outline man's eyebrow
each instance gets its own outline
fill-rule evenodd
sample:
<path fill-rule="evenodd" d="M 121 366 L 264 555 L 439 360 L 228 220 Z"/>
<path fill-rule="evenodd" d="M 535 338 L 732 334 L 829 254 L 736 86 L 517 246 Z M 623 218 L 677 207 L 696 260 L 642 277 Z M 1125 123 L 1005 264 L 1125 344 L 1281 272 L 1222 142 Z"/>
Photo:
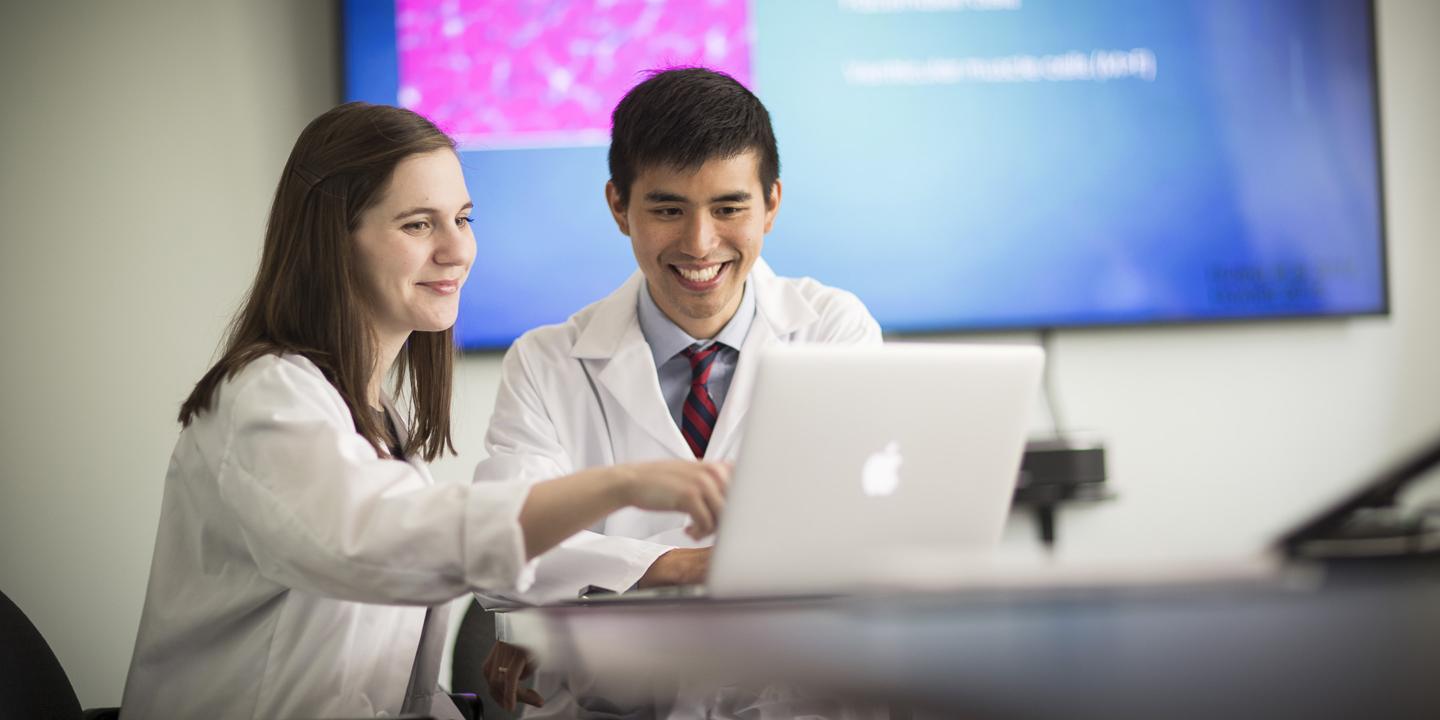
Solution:
<path fill-rule="evenodd" d="M 738 191 L 712 197 L 710 202 L 713 204 L 720 203 L 741 203 L 750 201 L 753 197 L 751 193 L 747 191 Z"/>
<path fill-rule="evenodd" d="M 726 203 L 740 203 L 747 202 L 753 199 L 752 193 L 743 190 L 723 194 L 711 197 L 709 201 L 711 204 Z M 645 194 L 645 200 L 649 202 L 661 203 L 668 202 L 689 202 L 688 198 L 676 193 L 664 191 L 650 191 Z"/>
<path fill-rule="evenodd" d="M 644 197 L 646 201 L 658 203 L 671 202 L 688 202 L 688 199 L 684 196 L 676 193 L 664 191 L 653 190 L 646 193 Z"/>

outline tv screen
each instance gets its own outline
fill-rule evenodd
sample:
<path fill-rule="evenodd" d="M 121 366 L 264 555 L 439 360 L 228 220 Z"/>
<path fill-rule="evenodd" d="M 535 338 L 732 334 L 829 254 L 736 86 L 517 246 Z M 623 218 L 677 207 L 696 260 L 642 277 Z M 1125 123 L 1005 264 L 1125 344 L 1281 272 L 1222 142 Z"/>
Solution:
<path fill-rule="evenodd" d="M 727 72 L 755 91 L 771 111 L 780 149 L 783 204 L 763 255 L 781 275 L 810 276 L 858 294 L 888 332 L 972 331 L 1385 313 L 1387 302 L 1378 141 L 1373 9 L 1369 0 L 707 0 L 497 3 L 475 0 L 348 1 L 344 14 L 347 98 L 410 107 L 456 137 L 475 209 L 478 258 L 463 294 L 457 338 L 468 349 L 503 348 L 528 328 L 559 321 L 619 286 L 636 268 L 627 239 L 617 231 L 603 201 L 610 112 L 621 96 L 651 69 L 698 64 Z"/>

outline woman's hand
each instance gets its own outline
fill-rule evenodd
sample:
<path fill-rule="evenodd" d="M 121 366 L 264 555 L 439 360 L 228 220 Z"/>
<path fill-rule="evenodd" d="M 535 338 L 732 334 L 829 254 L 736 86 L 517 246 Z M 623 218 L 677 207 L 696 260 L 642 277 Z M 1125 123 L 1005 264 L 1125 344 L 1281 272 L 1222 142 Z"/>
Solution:
<path fill-rule="evenodd" d="M 715 530 L 722 510 L 732 467 L 728 464 L 675 460 L 617 466 L 623 503 L 646 510 L 686 512 L 693 521 L 685 533 L 696 539 L 712 534 Z"/>
<path fill-rule="evenodd" d="M 663 461 L 648 463 L 589 468 L 573 474 L 540 482 L 531 486 L 519 517 L 527 560 L 537 557 L 569 537 L 620 509 L 629 506 L 655 511 L 677 511 L 689 514 L 693 521 L 685 531 L 696 540 L 714 532 L 722 508 L 731 470 L 730 465 L 687 461 Z"/>

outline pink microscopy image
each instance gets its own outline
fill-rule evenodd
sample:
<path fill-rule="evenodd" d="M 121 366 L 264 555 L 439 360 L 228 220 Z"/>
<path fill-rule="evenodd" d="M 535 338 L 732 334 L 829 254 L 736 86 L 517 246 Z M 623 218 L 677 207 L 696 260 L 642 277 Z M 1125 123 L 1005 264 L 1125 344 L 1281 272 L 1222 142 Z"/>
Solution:
<path fill-rule="evenodd" d="M 748 0 L 518 0 L 507 2 L 476 0 L 396 0 L 400 104 L 426 116 L 468 148 L 543 147 L 607 144 L 610 112 L 625 92 L 642 79 L 646 70 L 682 65 L 700 65 L 728 73 L 751 87 L 751 36 Z"/>

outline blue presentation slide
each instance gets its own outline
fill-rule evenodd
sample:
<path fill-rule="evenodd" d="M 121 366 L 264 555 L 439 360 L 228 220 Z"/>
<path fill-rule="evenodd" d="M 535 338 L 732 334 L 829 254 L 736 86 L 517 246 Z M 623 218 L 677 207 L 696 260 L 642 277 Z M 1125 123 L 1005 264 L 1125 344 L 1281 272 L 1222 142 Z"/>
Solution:
<path fill-rule="evenodd" d="M 1376 115 L 1373 8 L 1356 0 L 761 0 L 735 3 L 607 3 L 605 11 L 526 2 L 531 10 L 499 13 L 481 3 L 402 1 L 392 3 L 351 2 L 346 13 L 348 97 L 414 107 L 457 137 L 475 210 L 479 256 L 463 295 L 458 337 L 466 348 L 502 348 L 527 329 L 561 320 L 614 289 L 635 270 L 628 240 L 616 230 L 603 201 L 609 109 L 647 68 L 700 63 L 729 71 L 759 95 L 771 112 L 779 142 L 785 199 L 763 255 L 782 275 L 809 276 L 858 294 L 888 332 L 915 332 L 1059 327 L 1379 313 L 1387 310 Z"/>

